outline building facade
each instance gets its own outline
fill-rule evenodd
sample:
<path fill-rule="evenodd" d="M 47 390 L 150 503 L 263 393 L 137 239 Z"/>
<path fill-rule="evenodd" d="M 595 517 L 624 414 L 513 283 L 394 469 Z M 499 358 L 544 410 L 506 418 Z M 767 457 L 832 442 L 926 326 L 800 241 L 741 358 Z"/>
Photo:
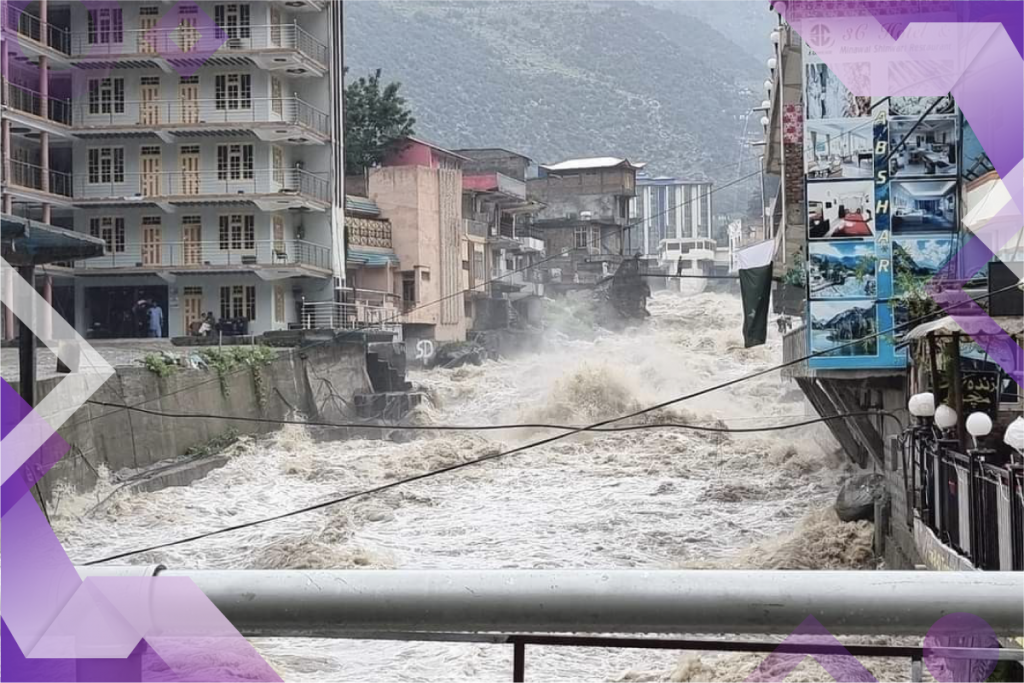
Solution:
<path fill-rule="evenodd" d="M 658 255 L 660 241 L 667 239 L 713 239 L 713 186 L 711 182 L 682 180 L 665 176 L 652 176 L 640 170 L 636 177 L 637 195 L 632 205 L 632 222 L 637 225 L 630 230 L 630 242 L 627 246 L 628 253 L 654 257 Z"/>
<path fill-rule="evenodd" d="M 164 336 L 186 335 L 204 313 L 212 313 L 229 331 L 255 333 L 302 325 L 304 304 L 335 301 L 344 282 L 343 189 L 333 179 L 342 178 L 340 6 L 318 1 L 211 2 L 96 4 L 52 0 L 32 5 L 36 13 L 4 5 L 4 121 L 4 210 L 102 238 L 107 244 L 105 257 L 51 269 L 46 280 L 68 289 L 76 328 L 89 337 L 135 336 L 140 332 L 134 309 L 140 299 L 151 300 L 164 310 Z"/>
<path fill-rule="evenodd" d="M 370 169 L 368 177 L 368 196 L 390 222 L 393 250 L 398 259 L 396 291 L 401 293 L 402 333 L 407 342 L 415 340 L 460 341 L 466 338 L 466 318 L 464 262 L 466 228 L 462 214 L 463 164 L 465 157 L 425 141 L 410 137 L 397 142 L 381 167 Z"/>
<path fill-rule="evenodd" d="M 629 240 L 631 207 L 637 192 L 636 174 L 643 166 L 622 158 L 598 157 L 570 160 L 539 167 L 538 177 L 527 180 L 528 197 L 544 205 L 533 217 L 533 225 L 542 232 L 548 257 L 543 265 L 545 281 L 558 288 L 564 286 L 591 285 L 613 272 L 620 263 Z"/>

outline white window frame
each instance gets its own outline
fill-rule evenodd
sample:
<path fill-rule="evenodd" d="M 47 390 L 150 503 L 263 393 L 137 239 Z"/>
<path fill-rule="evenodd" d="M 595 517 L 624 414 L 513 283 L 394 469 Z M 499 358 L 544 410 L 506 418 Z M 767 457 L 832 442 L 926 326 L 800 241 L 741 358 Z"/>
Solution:
<path fill-rule="evenodd" d="M 90 235 L 104 240 L 104 252 L 108 254 L 125 252 L 125 225 L 123 217 L 107 216 L 90 217 Z"/>
<path fill-rule="evenodd" d="M 255 214 L 223 214 L 218 217 L 218 245 L 221 250 L 228 251 L 246 251 L 250 252 L 255 250 Z"/>
<path fill-rule="evenodd" d="M 88 79 L 89 95 L 89 115 L 112 114 L 123 114 L 125 110 L 125 99 L 124 78 L 94 78 Z"/>
<path fill-rule="evenodd" d="M 252 110 L 252 79 L 251 74 L 243 73 L 229 73 L 227 74 L 216 74 L 215 79 L 215 108 L 220 111 L 229 110 Z"/>
<path fill-rule="evenodd" d="M 228 181 L 254 180 L 254 145 L 247 143 L 227 143 L 217 145 L 217 180 Z"/>
<path fill-rule="evenodd" d="M 87 149 L 87 180 L 89 184 L 124 183 L 124 147 L 93 147 Z"/>

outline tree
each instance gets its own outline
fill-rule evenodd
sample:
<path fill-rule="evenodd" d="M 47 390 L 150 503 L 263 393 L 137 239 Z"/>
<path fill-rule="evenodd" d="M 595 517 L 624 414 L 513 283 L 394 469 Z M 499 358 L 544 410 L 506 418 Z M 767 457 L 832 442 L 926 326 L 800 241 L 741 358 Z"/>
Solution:
<path fill-rule="evenodd" d="M 392 142 L 404 136 L 412 135 L 415 121 L 405 99 L 398 94 L 400 82 L 391 82 L 381 89 L 380 78 L 382 70 L 378 69 L 368 77 L 361 77 L 346 86 L 344 97 L 345 120 L 344 135 L 344 145 L 346 172 L 361 173 L 366 169 L 380 164 Z"/>

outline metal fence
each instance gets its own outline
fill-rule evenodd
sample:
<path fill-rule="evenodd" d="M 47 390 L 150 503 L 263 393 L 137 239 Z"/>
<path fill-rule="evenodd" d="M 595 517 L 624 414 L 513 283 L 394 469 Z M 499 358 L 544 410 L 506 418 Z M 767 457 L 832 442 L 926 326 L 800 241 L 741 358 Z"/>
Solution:
<path fill-rule="evenodd" d="M 401 325 L 397 318 L 400 312 L 392 306 L 377 306 L 364 304 L 359 302 L 349 303 L 327 301 L 323 302 L 307 302 L 303 304 L 301 324 L 304 329 L 322 329 L 341 330 L 372 329 L 390 331 L 400 330 Z"/>
<path fill-rule="evenodd" d="M 908 519 L 916 512 L 922 521 L 945 543 L 970 561 L 976 568 L 987 570 L 1018 571 L 1024 569 L 1024 466 L 1010 463 L 1002 463 L 993 451 L 979 449 L 961 453 L 957 442 L 940 438 L 924 428 L 917 428 L 905 446 L 904 464 L 906 475 Z"/>
<path fill-rule="evenodd" d="M 157 239 L 149 241 L 115 242 L 113 236 L 103 256 L 76 262 L 76 267 L 86 269 L 129 268 L 154 268 L 177 267 L 200 269 L 210 267 L 306 265 L 330 271 L 332 266 L 330 248 L 325 246 L 301 240 L 254 240 L 247 242 L 242 238 L 228 236 L 224 241 L 164 241 Z"/>
<path fill-rule="evenodd" d="M 52 170 L 45 170 L 40 166 L 16 160 L 9 160 L 10 176 L 8 180 L 12 185 L 65 197 L 71 197 L 72 175 Z"/>
<path fill-rule="evenodd" d="M 26 3 L 3 2 L 2 20 L 4 28 L 32 41 L 49 47 L 64 54 L 70 54 L 71 36 L 69 32 L 52 24 L 43 24 L 39 18 L 25 10 Z M 46 39 L 42 39 L 45 33 Z"/>
<path fill-rule="evenodd" d="M 4 104 L 15 110 L 28 114 L 44 118 L 54 122 L 66 125 L 71 125 L 71 106 L 69 101 L 50 97 L 45 98 L 37 91 L 7 82 L 3 84 L 5 90 L 4 99 Z"/>
<path fill-rule="evenodd" d="M 330 183 L 326 176 L 299 169 L 250 169 L 236 168 L 212 171 L 140 172 L 126 173 L 106 168 L 92 174 L 86 172 L 75 177 L 75 200 L 122 200 L 136 198 L 182 197 L 212 195 L 281 194 L 293 194 L 325 204 L 331 202 Z"/>

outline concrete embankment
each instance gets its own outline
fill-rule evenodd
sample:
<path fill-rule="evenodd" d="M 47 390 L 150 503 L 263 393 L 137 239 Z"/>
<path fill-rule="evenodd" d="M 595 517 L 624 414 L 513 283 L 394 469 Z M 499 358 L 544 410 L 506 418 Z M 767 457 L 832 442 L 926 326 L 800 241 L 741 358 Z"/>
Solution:
<path fill-rule="evenodd" d="M 340 421 L 352 416 L 342 414 L 346 403 L 353 404 L 355 395 L 373 392 L 367 371 L 366 348 L 364 341 L 337 341 L 281 353 L 275 361 L 253 368 L 243 366 L 220 375 L 216 370 L 181 369 L 164 378 L 142 367 L 121 367 L 92 397 L 92 401 L 143 408 L 147 413 L 86 403 L 58 431 L 71 448 L 40 483 L 42 498 L 49 499 L 57 486 L 70 483 L 80 491 L 96 484 L 98 468 L 104 466 L 123 480 L 154 465 L 180 458 L 188 452 L 232 433 L 252 434 L 274 430 L 276 425 L 242 421 L 233 418 L 285 418 L 296 411 L 325 420 Z M 137 480 L 137 486 L 153 489 L 186 484 L 224 462 L 216 457 L 161 469 L 160 482 L 144 477 Z M 37 396 L 39 400 L 55 388 L 62 378 L 52 377 L 37 382 Z M 161 413 L 213 416 L 198 418 L 169 417 Z"/>

